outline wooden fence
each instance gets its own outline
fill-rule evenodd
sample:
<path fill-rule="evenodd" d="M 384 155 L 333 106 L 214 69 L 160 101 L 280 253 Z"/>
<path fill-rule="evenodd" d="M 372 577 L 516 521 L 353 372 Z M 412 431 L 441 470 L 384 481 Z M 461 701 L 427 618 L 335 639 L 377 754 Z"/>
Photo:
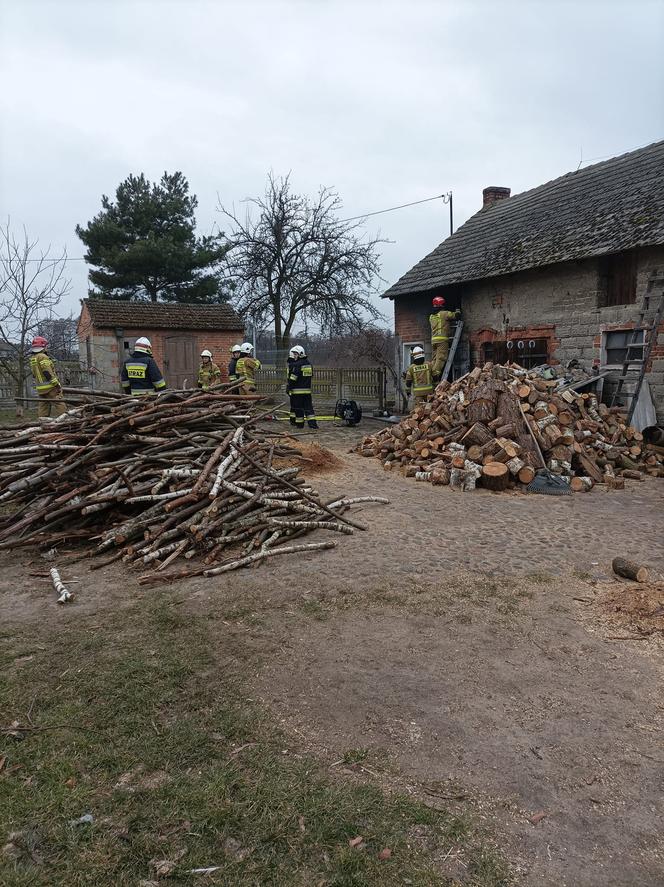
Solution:
<path fill-rule="evenodd" d="M 67 362 L 59 361 L 57 365 L 58 374 L 62 384 L 75 387 L 89 387 L 90 377 L 88 372 L 80 367 L 78 362 Z M 16 401 L 16 383 L 12 376 L 5 370 L 0 369 L 0 407 L 6 409 L 14 408 Z M 34 381 L 29 374 L 23 384 L 23 397 L 30 398 L 36 397 Z M 28 403 L 28 408 L 35 405 Z"/>
<path fill-rule="evenodd" d="M 339 368 L 315 367 L 312 385 L 312 395 L 315 401 L 333 403 L 341 399 L 352 399 L 366 407 L 384 409 L 388 394 L 386 372 L 384 368 L 375 367 L 363 368 Z M 259 393 L 275 396 L 280 395 L 286 398 L 286 372 L 284 367 L 263 366 L 257 377 L 257 386 Z"/>

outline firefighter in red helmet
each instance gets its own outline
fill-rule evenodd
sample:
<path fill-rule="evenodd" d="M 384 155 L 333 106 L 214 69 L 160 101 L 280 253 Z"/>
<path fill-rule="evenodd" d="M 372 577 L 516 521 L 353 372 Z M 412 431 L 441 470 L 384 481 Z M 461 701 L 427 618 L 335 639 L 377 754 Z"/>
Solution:
<path fill-rule="evenodd" d="M 460 318 L 460 311 L 451 311 L 445 310 L 445 300 L 441 295 L 433 298 L 432 304 L 434 311 L 430 314 L 429 319 L 431 330 L 432 358 L 432 368 L 435 376 L 440 377 L 445 366 L 449 354 L 451 321 Z"/>
<path fill-rule="evenodd" d="M 63 393 L 52 358 L 47 354 L 48 342 L 43 336 L 36 336 L 32 341 L 31 352 L 29 361 L 38 399 L 38 418 L 58 417 L 66 412 L 66 405 L 62 399 Z"/>

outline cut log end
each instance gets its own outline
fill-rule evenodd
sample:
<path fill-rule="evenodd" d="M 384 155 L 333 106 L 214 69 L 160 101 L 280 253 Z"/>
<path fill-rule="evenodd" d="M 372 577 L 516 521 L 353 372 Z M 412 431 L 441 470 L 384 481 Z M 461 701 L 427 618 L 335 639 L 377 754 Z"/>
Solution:
<path fill-rule="evenodd" d="M 496 491 L 500 491 L 506 489 L 509 483 L 510 475 L 508 467 L 505 463 L 497 462 L 490 462 L 483 466 L 481 478 L 483 486 L 488 489 Z"/>

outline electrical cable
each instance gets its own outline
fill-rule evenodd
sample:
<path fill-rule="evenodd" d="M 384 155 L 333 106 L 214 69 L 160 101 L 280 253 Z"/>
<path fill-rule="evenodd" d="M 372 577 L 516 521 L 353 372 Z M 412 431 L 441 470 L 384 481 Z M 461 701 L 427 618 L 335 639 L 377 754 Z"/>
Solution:
<path fill-rule="evenodd" d="M 446 203 L 449 201 L 450 191 L 446 194 L 443 194 L 380 210 L 366 213 L 352 217 L 338 220 L 339 223 L 343 223 L 366 218 L 377 215 L 382 214 L 441 199 Z M 86 261 L 84 257 L 66 257 L 58 261 L 66 263 L 76 261 Z M 26 259 L 31 262 L 40 261 L 42 259 Z"/>

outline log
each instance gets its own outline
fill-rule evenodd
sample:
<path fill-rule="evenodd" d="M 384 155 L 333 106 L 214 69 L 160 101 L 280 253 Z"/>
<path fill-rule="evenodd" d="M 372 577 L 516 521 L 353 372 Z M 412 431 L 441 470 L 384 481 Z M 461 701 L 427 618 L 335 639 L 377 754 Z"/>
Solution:
<path fill-rule="evenodd" d="M 604 481 L 608 488 L 618 490 L 624 490 L 625 486 L 624 478 L 604 474 Z"/>
<path fill-rule="evenodd" d="M 497 405 L 499 390 L 495 381 L 491 379 L 485 382 L 480 384 L 472 391 L 466 413 L 469 423 L 473 424 L 477 422 L 483 423 L 484 425 L 496 418 Z"/>
<path fill-rule="evenodd" d="M 527 400 L 530 394 L 532 389 L 528 384 L 523 383 L 517 386 L 517 393 L 520 399 Z"/>
<path fill-rule="evenodd" d="M 530 466 L 524 465 L 518 473 L 518 480 L 522 483 L 527 485 L 534 479 L 535 475 L 535 470 Z"/>
<path fill-rule="evenodd" d="M 432 470 L 431 477 L 431 483 L 434 485 L 449 485 L 450 481 L 450 471 L 443 468 Z"/>
<path fill-rule="evenodd" d="M 487 427 L 487 426 L 480 422 L 475 422 L 463 436 L 461 437 L 460 442 L 466 446 L 475 445 L 481 446 L 491 440 L 493 436 Z"/>
<path fill-rule="evenodd" d="M 525 467 L 525 463 L 521 458 L 515 457 L 506 462 L 508 469 L 513 476 L 517 476 L 521 470 Z"/>
<path fill-rule="evenodd" d="M 571 479 L 570 483 L 570 487 L 573 492 L 587 492 L 591 490 L 594 484 L 590 477 L 576 476 Z"/>
<path fill-rule="evenodd" d="M 506 464 L 499 462 L 490 462 L 483 466 L 481 478 L 482 485 L 488 489 L 495 491 L 501 491 L 506 489 L 509 483 L 510 475 L 509 470 Z"/>
<path fill-rule="evenodd" d="M 649 576 L 649 572 L 646 567 L 628 559 L 621 557 L 615 557 L 612 562 L 612 568 L 615 573 L 623 578 L 627 578 L 640 583 L 644 583 L 648 581 Z"/>

